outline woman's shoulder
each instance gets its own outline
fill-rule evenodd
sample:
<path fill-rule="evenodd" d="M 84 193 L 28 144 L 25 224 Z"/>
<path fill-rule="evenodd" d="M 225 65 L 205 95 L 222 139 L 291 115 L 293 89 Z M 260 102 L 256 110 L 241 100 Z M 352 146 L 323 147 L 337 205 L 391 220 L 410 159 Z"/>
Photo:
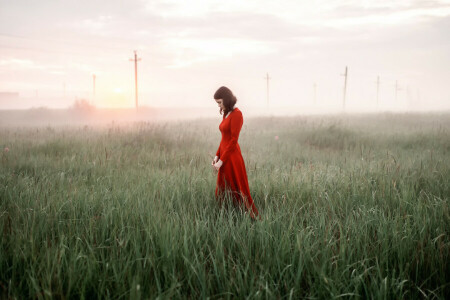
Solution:
<path fill-rule="evenodd" d="M 236 107 L 233 109 L 233 113 L 235 114 L 242 115 L 242 113 L 240 109 Z"/>
<path fill-rule="evenodd" d="M 239 121 L 237 122 L 242 122 L 243 120 L 243 116 L 242 112 L 238 108 L 234 108 L 230 116 L 231 117 L 235 120 Z"/>

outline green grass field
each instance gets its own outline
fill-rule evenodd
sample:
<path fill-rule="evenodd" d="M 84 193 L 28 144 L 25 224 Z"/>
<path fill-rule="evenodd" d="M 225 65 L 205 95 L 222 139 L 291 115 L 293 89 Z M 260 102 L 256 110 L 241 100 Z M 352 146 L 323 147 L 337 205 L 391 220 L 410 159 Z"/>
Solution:
<path fill-rule="evenodd" d="M 450 220 L 449 207 L 450 185 L 450 114 L 398 114 L 247 118 L 244 111 L 244 124 L 239 141 L 246 164 L 251 193 L 262 216 L 262 221 L 252 222 L 249 217 L 232 208 L 219 209 L 214 197 L 216 174 L 209 165 L 220 141 L 219 119 L 163 123 L 140 123 L 94 127 L 1 127 L 0 132 L 1 161 L 0 168 L 0 298 L 26 298 L 35 299 L 58 298 L 118 298 L 137 299 L 141 298 L 282 299 L 312 298 L 316 299 L 349 298 L 394 299 L 436 298 L 443 299 L 450 294 Z"/>

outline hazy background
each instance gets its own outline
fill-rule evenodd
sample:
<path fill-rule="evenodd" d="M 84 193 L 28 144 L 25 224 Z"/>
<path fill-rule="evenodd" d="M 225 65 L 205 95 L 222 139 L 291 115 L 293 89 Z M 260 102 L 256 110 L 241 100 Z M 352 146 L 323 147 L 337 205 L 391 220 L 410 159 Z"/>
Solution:
<path fill-rule="evenodd" d="M 346 111 L 405 110 L 448 110 L 450 106 L 450 1 L 264 1 L 137 1 L 51 1 L 0 0 L 0 109 L 19 109 L 35 107 L 64 108 L 71 106 L 76 99 L 86 99 L 98 107 L 107 108 L 134 107 L 134 63 L 129 61 L 135 49 L 142 60 L 138 63 L 140 105 L 154 108 L 173 107 L 196 107 L 217 111 L 211 96 L 221 84 L 230 87 L 239 99 L 238 106 L 250 112 L 267 110 L 265 74 L 270 76 L 270 111 L 291 112 L 321 112 L 341 110 L 345 65 L 349 68 Z M 380 77 L 379 105 L 376 104 L 376 76 Z M 93 98 L 93 74 L 96 74 L 96 94 Z M 399 89 L 395 100 L 395 84 L 397 80 Z M 317 87 L 314 104 L 314 83 Z"/>

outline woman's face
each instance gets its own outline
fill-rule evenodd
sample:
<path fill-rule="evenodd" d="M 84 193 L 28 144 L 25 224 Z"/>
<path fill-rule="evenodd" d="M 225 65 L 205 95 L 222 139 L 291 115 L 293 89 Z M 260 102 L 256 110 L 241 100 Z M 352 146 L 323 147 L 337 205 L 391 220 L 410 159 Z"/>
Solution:
<path fill-rule="evenodd" d="M 225 106 L 223 104 L 223 100 L 221 99 L 215 99 L 215 100 L 217 103 L 219 108 L 222 108 L 220 109 L 225 110 Z"/>

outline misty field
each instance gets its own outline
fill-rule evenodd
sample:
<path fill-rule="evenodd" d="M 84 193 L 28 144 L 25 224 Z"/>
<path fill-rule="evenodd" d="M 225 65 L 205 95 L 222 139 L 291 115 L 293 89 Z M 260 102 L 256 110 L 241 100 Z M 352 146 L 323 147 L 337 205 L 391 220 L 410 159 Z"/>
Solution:
<path fill-rule="evenodd" d="M 219 118 L 163 123 L 145 122 L 96 126 L 0 127 L 1 164 L 0 169 L 0 298 L 128 298 L 295 299 L 365 298 L 388 299 L 441 298 L 450 294 L 450 210 L 450 114 L 398 114 L 244 118 L 244 124 L 239 140 L 247 169 L 251 194 L 262 216 L 262 221 L 252 222 L 248 216 L 232 208 L 219 208 L 214 198 L 216 175 L 209 164 L 220 142 Z"/>

